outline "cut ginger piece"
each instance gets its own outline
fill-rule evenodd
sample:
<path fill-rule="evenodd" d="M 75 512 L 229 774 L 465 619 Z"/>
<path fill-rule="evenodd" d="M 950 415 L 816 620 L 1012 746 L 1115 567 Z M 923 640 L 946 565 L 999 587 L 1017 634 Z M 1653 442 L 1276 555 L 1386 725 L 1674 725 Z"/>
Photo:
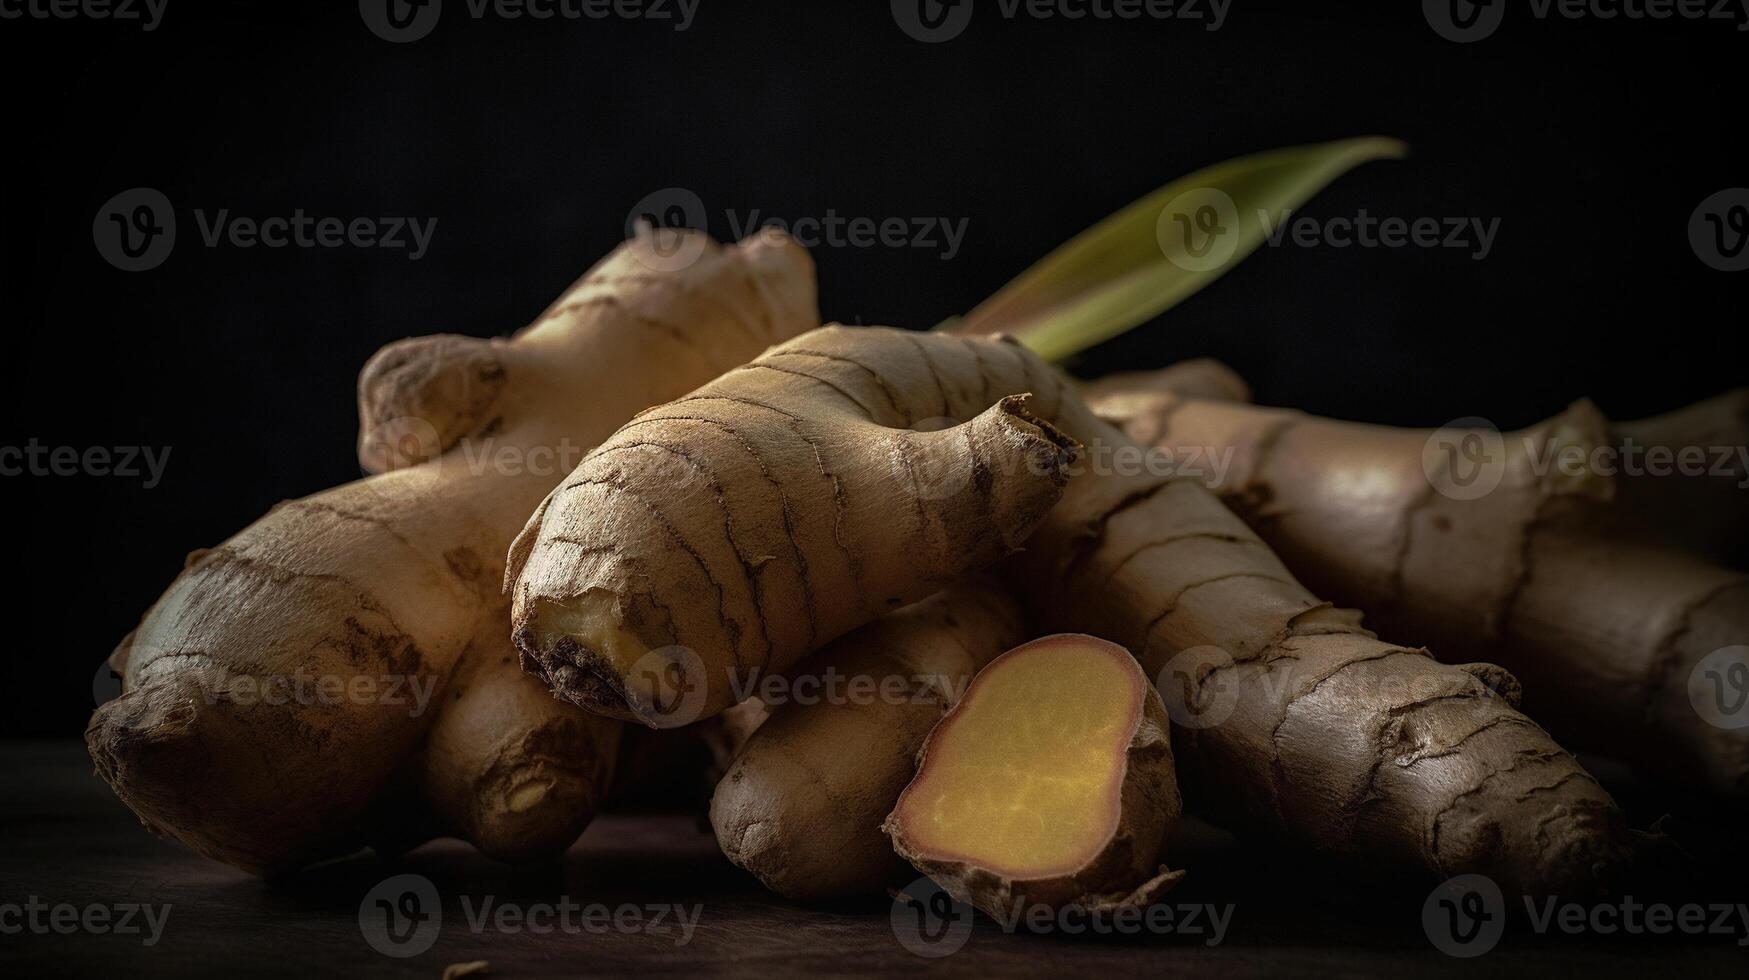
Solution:
<path fill-rule="evenodd" d="M 1000 919 L 1012 915 L 1017 904 L 1104 910 L 1148 904 L 1182 876 L 1159 863 L 1164 841 L 1181 810 L 1163 705 L 1139 665 L 1124 647 L 1087 635 L 1063 634 L 1032 641 L 1003 654 L 979 672 L 958 704 L 935 726 L 918 755 L 918 772 L 883 825 L 899 854 L 958 898 Z"/>

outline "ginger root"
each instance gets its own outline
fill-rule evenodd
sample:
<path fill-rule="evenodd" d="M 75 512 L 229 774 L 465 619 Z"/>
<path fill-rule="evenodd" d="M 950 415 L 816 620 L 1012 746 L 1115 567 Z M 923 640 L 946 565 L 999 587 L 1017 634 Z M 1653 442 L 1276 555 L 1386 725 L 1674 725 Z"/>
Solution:
<path fill-rule="evenodd" d="M 1731 567 L 1742 567 L 1749 558 L 1749 507 L 1744 506 L 1745 480 L 1749 480 L 1749 387 L 1745 387 L 1654 417 L 1613 424 L 1611 434 L 1614 444 L 1640 446 L 1647 452 L 1665 452 L 1673 458 L 1701 447 L 1706 458 L 1707 475 L 1698 477 L 1677 472 L 1617 475 L 1617 506 L 1652 542 L 1687 550 Z M 1716 452 L 1730 450 L 1722 459 Z"/>
<path fill-rule="evenodd" d="M 1359 615 L 1331 608 L 1301 587 L 1262 541 L 1198 482 L 1115 465 L 1141 449 L 1094 417 L 1059 374 L 1013 342 L 838 326 L 810 332 L 730 376 L 744 380 L 739 396 L 806 418 L 855 405 L 875 419 L 978 415 L 985 405 L 1028 392 L 1029 421 L 1009 434 L 1026 451 L 1006 456 L 1005 465 L 1024 469 L 1054 448 L 1083 443 L 1087 471 L 1074 476 L 1010 570 L 1050 628 L 1096 634 L 1132 650 L 1173 706 L 1212 709 L 1175 719 L 1174 746 L 1187 801 L 1219 819 L 1256 826 L 1306 846 L 1383 866 L 1492 875 L 1505 889 L 1522 893 L 1577 895 L 1603 887 L 1632 852 L 1620 810 L 1576 761 L 1494 689 L 1512 689 L 1499 668 L 1443 666 L 1422 650 L 1383 642 L 1359 626 Z M 590 526 L 579 512 L 574 531 L 554 535 L 548 556 L 564 575 L 536 575 L 553 602 L 582 591 L 568 572 L 610 536 L 639 560 L 623 572 L 686 569 L 693 586 L 672 591 L 672 605 L 705 623 L 704 638 L 726 634 L 713 599 L 751 592 L 733 552 L 720 547 L 709 566 L 700 560 L 707 536 L 641 530 L 645 524 Z M 765 487 L 746 449 L 725 433 L 784 432 L 794 420 L 755 404 L 721 405 L 719 423 L 698 425 L 661 451 L 685 458 L 741 462 L 756 487 Z M 831 470 L 816 471 L 807 443 L 792 439 L 781 456 L 822 486 L 802 513 L 929 514 L 934 502 L 916 502 L 920 484 L 886 483 L 834 501 Z M 820 519 L 790 543 L 780 538 L 752 556 L 786 554 L 784 576 L 801 565 L 831 571 L 847 557 Z M 722 535 L 708 487 L 667 505 Z M 559 634 L 542 639 L 522 636 L 539 669 L 563 668 Z M 1013 486 L 1015 473 L 969 467 L 968 482 Z M 798 607 L 772 604 L 793 631 L 808 620 Z M 822 459 L 867 461 L 867 440 L 860 451 L 821 452 Z M 913 540 L 902 517 L 891 517 L 889 539 Z M 879 445 L 892 445 L 892 433 L 863 429 Z M 983 524 L 996 543 L 1005 548 L 1004 529 Z M 688 400 L 652 414 L 687 414 Z M 873 559 L 936 562 L 933 549 L 917 557 Z M 702 572 L 718 567 L 716 592 Z M 931 434 L 952 439 L 965 425 Z M 645 644 L 679 639 L 654 633 Z M 693 398 L 719 397 L 713 386 Z"/>
<path fill-rule="evenodd" d="M 792 670 L 789 687 L 800 691 L 804 678 L 820 681 L 830 673 L 847 681 L 842 699 L 774 704 L 757 728 L 744 736 L 711 800 L 710 819 L 723 853 L 775 892 L 795 900 L 816 901 L 872 894 L 901 881 L 904 865 L 880 827 L 914 773 L 914 760 L 929 732 L 980 667 L 1023 640 L 1024 621 L 1014 600 L 992 581 L 976 575 L 922 601 L 895 611 L 827 645 Z M 763 703 L 755 698 L 717 717 L 753 717 Z M 858 684 L 877 689 L 854 697 Z"/>
<path fill-rule="evenodd" d="M 1019 390 L 1004 398 L 982 386 L 978 374 L 957 378 L 936 373 L 926 338 L 887 332 L 879 366 L 854 361 L 864 331 L 827 327 L 786 343 L 681 399 L 641 414 L 598 448 L 543 502 L 513 546 L 506 581 L 512 592 L 514 636 L 525 662 L 560 698 L 608 716 L 665 728 L 713 716 L 739 700 L 733 692 L 768 672 L 785 672 L 815 648 L 880 615 L 937 591 L 965 571 L 984 567 L 1011 552 L 1030 534 L 1061 493 L 1074 445 L 1031 414 Z M 942 418 L 964 423 L 935 429 Z"/>
<path fill-rule="evenodd" d="M 1081 385 L 1080 391 L 1084 400 L 1097 409 L 1114 404 L 1130 411 L 1191 399 L 1215 401 L 1248 402 L 1252 399 L 1250 388 L 1238 373 L 1217 360 L 1202 358 L 1177 363 L 1157 370 L 1115 373 Z"/>
<path fill-rule="evenodd" d="M 437 336 L 390 345 L 360 376 L 361 460 L 380 474 L 279 507 L 214 550 L 199 552 L 116 653 L 126 692 L 94 714 L 86 738 L 99 772 L 147 826 L 210 857 L 259 873 L 279 871 L 390 838 L 403 847 L 431 832 L 457 833 L 501 858 L 522 859 L 563 850 L 588 821 L 618 741 L 618 726 L 554 702 L 514 666 L 500 591 L 502 555 L 531 510 L 569 468 L 558 461 L 599 441 L 640 408 L 673 397 L 817 322 L 811 264 L 799 247 L 766 235 L 727 249 L 700 240 L 699 260 L 681 271 L 657 272 L 674 243 L 644 237 L 623 246 L 585 275 L 534 323 L 507 341 Z"/>
<path fill-rule="evenodd" d="M 917 772 L 883 826 L 898 853 L 958 898 L 994 916 L 1007 916 L 1014 905 L 1076 906 L 1096 910 L 1148 905 L 1182 876 L 1158 863 L 1165 839 L 1182 809 L 1173 771 L 1167 714 L 1150 682 L 1126 649 L 1090 636 L 1065 634 L 1032 641 L 1002 655 L 979 672 L 966 693 L 929 735 L 919 756 Z"/>
<path fill-rule="evenodd" d="M 1312 587 L 1365 609 L 1371 622 L 1389 632 L 1427 642 L 1447 656 L 1496 658 L 1522 681 L 1531 712 L 1566 742 L 1624 758 L 1652 775 L 1688 781 L 1740 800 L 1749 798 L 1749 729 L 1729 729 L 1707 722 L 1691 701 L 1690 681 L 1704 657 L 1749 639 L 1749 576 L 1657 542 L 1673 528 L 1681 540 L 1710 528 L 1716 545 L 1746 512 L 1736 477 L 1601 473 L 1589 466 L 1560 466 L 1561 459 L 1590 460 L 1601 446 L 1730 446 L 1716 440 L 1743 439 L 1745 392 L 1736 392 L 1657 419 L 1613 424 L 1590 402 L 1581 402 L 1542 424 L 1500 436 L 1486 477 L 1499 483 L 1485 494 L 1450 493 L 1449 460 L 1429 451 L 1433 432 L 1324 420 L 1293 411 L 1175 397 L 1168 381 L 1125 392 L 1110 388 L 1097 409 L 1180 459 L 1232 451 L 1234 461 L 1215 488 Z"/>
<path fill-rule="evenodd" d="M 1497 667 L 1440 665 L 1423 649 L 1384 642 L 1360 626 L 1360 615 L 1322 602 L 1300 585 L 1264 543 L 1197 481 L 1148 471 L 1113 469 L 1075 482 L 1025 552 L 1019 577 L 1047 628 L 1089 630 L 1130 648 L 1169 700 L 1181 787 L 1192 808 L 1224 823 L 1253 828 L 1335 856 L 1440 874 L 1485 873 L 1511 893 L 1581 895 L 1608 890 L 1633 856 L 1621 811 L 1588 772 L 1495 688 L 1514 690 Z M 1057 417 L 1067 431 L 1096 445 L 1135 447 L 1076 404 Z"/>

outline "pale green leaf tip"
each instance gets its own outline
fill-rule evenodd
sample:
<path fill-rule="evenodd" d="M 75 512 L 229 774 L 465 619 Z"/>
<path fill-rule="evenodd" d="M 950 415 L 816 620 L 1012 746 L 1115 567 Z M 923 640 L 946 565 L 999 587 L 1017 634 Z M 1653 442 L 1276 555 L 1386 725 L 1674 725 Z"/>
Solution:
<path fill-rule="evenodd" d="M 1310 151 L 1320 151 L 1302 165 L 1304 186 L 1281 192 L 1267 202 L 1270 207 L 1290 207 L 1305 201 L 1347 171 L 1368 161 L 1406 158 L 1409 144 L 1393 137 L 1372 135 L 1266 151 L 1216 164 L 1170 182 L 1108 217 L 1046 256 L 966 316 L 946 319 L 935 329 L 961 331 L 973 320 L 973 333 L 1008 333 L 1048 360 L 1062 360 L 1153 318 L 1217 279 L 1258 245 L 1256 241 L 1243 241 L 1234 259 L 1206 272 L 1187 271 L 1168 266 L 1165 256 L 1153 242 L 1153 223 L 1144 222 L 1151 243 L 1138 247 L 1133 237 L 1142 233 L 1127 220 L 1176 185 L 1198 184 L 1220 188 L 1222 179 Z M 1088 270 L 1086 257 L 1091 249 L 1108 247 L 1120 256 Z"/>

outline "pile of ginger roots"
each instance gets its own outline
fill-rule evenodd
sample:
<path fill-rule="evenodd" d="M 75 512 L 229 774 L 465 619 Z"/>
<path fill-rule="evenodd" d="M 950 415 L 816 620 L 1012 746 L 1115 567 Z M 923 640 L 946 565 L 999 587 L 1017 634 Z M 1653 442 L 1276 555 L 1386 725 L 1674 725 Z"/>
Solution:
<path fill-rule="evenodd" d="M 1689 682 L 1718 651 L 1748 641 L 1749 578 L 1723 564 L 1743 532 L 1736 480 L 1627 479 L 1534 467 L 1541 453 L 1632 438 L 1645 445 L 1744 445 L 1749 402 L 1743 391 L 1641 423 L 1615 424 L 1583 401 L 1547 424 L 1501 437 L 1487 494 L 1446 493 L 1428 435 L 1254 407 L 1241 380 L 1209 361 L 1079 385 L 1008 338 L 820 325 L 810 259 L 775 232 L 726 247 L 693 232 L 659 231 L 626 242 L 508 340 L 441 335 L 392 343 L 365 365 L 359 385 L 361 480 L 281 505 L 219 546 L 199 551 L 110 659 L 125 692 L 97 709 L 86 735 L 98 772 L 148 828 L 213 859 L 268 876 L 368 847 L 391 853 L 452 835 L 507 863 L 556 859 L 575 841 L 617 781 L 694 779 L 687 771 L 615 773 L 626 727 L 690 730 L 721 750 L 709 818 L 724 855 L 778 893 L 805 902 L 875 894 L 924 874 L 983 909 L 1015 899 L 1104 909 L 1146 904 L 1180 877 L 1164 851 L 1182 807 L 1219 825 L 1384 873 L 1486 874 L 1510 894 L 1581 896 L 1621 889 L 1646 841 L 1566 747 L 1604 752 L 1739 805 L 1749 793 L 1749 732 L 1698 711 Z M 1144 465 L 1200 452 L 1228 458 L 1221 469 Z M 800 691 L 809 682 L 840 697 L 760 699 L 760 690 Z M 413 711 L 398 688 L 435 692 Z"/>

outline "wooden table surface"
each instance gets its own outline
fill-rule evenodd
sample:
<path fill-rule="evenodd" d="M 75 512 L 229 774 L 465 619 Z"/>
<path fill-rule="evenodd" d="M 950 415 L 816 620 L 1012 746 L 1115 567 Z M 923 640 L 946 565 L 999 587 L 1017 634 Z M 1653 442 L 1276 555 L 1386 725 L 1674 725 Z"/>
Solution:
<path fill-rule="evenodd" d="M 281 882 L 260 881 L 147 835 L 93 774 L 80 744 L 35 742 L 0 745 L 0 814 L 5 830 L 0 861 L 0 976 L 438 976 L 448 964 L 486 959 L 490 977 L 833 974 L 872 975 L 926 970 L 937 976 L 1361 977 L 1366 976 L 1740 976 L 1749 960 L 1737 937 L 1548 938 L 1510 930 L 1498 947 L 1478 959 L 1456 960 L 1433 949 L 1420 922 L 1427 882 L 1388 882 L 1237 843 L 1205 826 L 1189 825 L 1177 852 L 1192 875 L 1167 898 L 1168 904 L 1231 906 L 1229 930 L 1218 945 L 1203 935 L 1077 936 L 1008 933 L 981 916 L 958 952 L 929 960 L 912 954 L 897 939 L 889 901 L 877 900 L 831 909 L 803 908 L 766 893 L 719 855 L 713 839 L 688 816 L 610 814 L 598 820 L 558 867 L 515 870 L 493 864 L 453 841 L 436 842 L 390 862 L 366 855 L 328 864 Z M 437 891 L 436 940 L 416 955 L 394 958 L 373 948 L 360 921 L 384 928 L 380 883 L 396 875 L 422 875 Z M 51 913 L 38 913 L 48 927 L 15 931 L 19 908 L 32 899 L 47 906 L 100 906 L 119 917 L 128 905 L 169 906 L 156 944 L 145 945 L 146 935 L 54 930 Z M 606 928 L 573 912 L 574 933 L 497 927 L 497 909 L 533 910 L 568 899 L 581 908 L 596 903 L 623 909 L 625 929 Z M 693 934 L 644 927 L 629 917 L 676 904 L 698 912 Z M 477 926 L 470 920 L 489 900 L 495 916 Z M 412 931 L 399 953 L 424 944 L 425 933 Z M 403 902 L 399 885 L 389 888 L 391 909 Z"/>

